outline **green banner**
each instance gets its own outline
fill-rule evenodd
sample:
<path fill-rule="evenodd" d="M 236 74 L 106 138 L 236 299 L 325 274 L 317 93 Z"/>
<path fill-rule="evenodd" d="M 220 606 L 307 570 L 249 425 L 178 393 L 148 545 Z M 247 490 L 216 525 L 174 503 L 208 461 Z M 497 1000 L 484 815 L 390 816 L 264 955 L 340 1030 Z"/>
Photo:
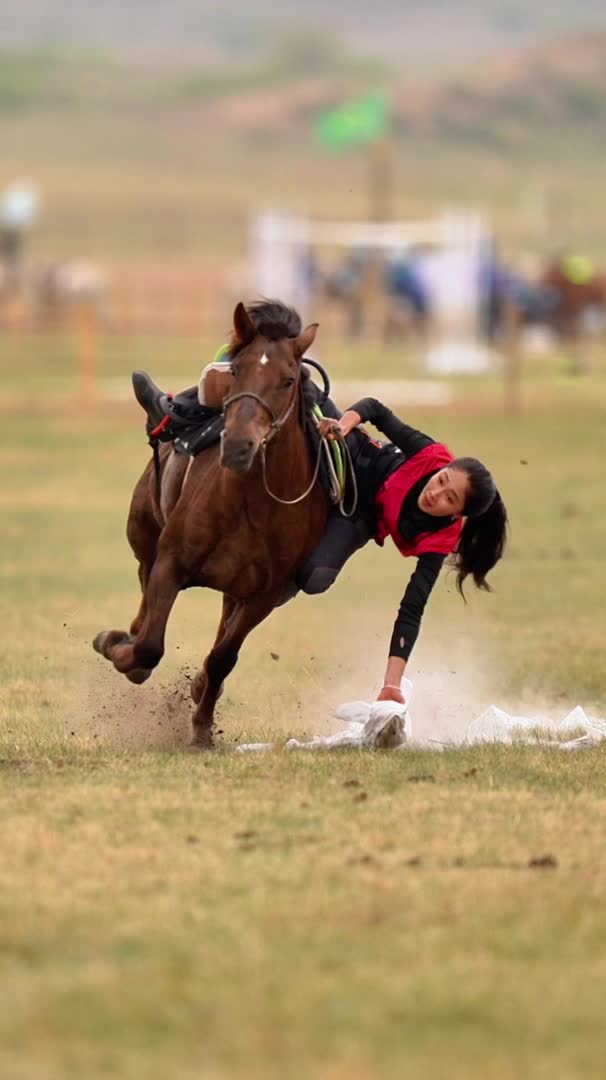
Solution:
<path fill-rule="evenodd" d="M 321 115 L 317 123 L 317 131 L 322 142 L 330 149 L 337 150 L 366 142 L 385 134 L 388 130 L 390 119 L 388 102 L 384 94 L 375 93 L 345 104 Z"/>

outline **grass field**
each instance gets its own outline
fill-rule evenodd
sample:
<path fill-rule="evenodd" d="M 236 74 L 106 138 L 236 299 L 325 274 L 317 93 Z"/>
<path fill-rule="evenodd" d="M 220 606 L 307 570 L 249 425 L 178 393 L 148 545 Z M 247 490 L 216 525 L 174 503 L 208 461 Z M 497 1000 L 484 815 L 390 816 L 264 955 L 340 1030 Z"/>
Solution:
<path fill-rule="evenodd" d="M 151 681 L 139 689 L 126 684 L 89 646 L 98 628 L 127 625 L 137 602 L 135 567 L 123 534 L 129 492 L 147 456 L 139 411 L 125 404 L 78 412 L 65 396 L 73 386 L 68 348 L 25 339 L 14 343 L 4 390 L 14 396 L 25 385 L 37 391 L 30 411 L 2 410 L 3 615 L 0 666 L 0 987 L 0 1074 L 8 1080 L 55 1080 L 78 1072 L 87 1078 L 349 1077 L 513 1078 L 603 1076 L 603 998 L 606 879 L 602 856 L 606 805 L 603 750 L 572 756 L 540 748 L 504 747 L 391 755 L 344 752 L 314 759 L 278 753 L 246 760 L 231 753 L 235 740 L 328 731 L 334 705 L 377 690 L 395 611 L 409 570 L 392 551 L 364 550 L 325 597 L 299 599 L 276 613 L 248 642 L 220 707 L 220 749 L 211 756 L 189 756 L 187 682 L 210 642 L 218 616 L 218 597 L 197 591 L 180 597 L 169 627 L 167 656 Z M 495 379 L 460 381 L 449 411 L 414 411 L 411 420 L 461 452 L 472 451 L 492 464 L 512 517 L 510 555 L 494 574 L 495 593 L 461 603 L 448 576 L 435 591 L 410 668 L 415 684 L 415 721 L 434 731 L 459 730 L 490 701 L 562 715 L 576 701 L 603 716 L 605 699 L 602 565 L 606 536 L 600 444 L 606 395 L 602 373 L 572 383 L 556 362 L 529 370 L 526 413 L 504 417 Z M 145 359 L 152 370 L 191 378 L 207 351 L 203 342 L 113 342 L 102 373 L 114 380 Z M 373 385 L 370 358 L 359 354 L 352 363 Z M 350 372 L 346 354 L 334 352 L 333 374 Z"/>

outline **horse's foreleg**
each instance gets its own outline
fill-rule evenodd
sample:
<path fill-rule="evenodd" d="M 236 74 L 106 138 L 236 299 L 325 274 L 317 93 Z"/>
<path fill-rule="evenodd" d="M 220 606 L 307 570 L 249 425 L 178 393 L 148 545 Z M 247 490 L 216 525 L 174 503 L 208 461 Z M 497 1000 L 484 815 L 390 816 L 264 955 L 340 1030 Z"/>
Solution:
<path fill-rule="evenodd" d="M 153 474 L 149 466 L 134 492 L 127 525 L 127 538 L 139 564 L 138 575 L 142 594 L 139 609 L 130 625 L 130 639 L 137 635 L 144 621 L 146 610 L 146 593 L 148 580 L 157 555 L 158 543 L 162 528 L 154 515 L 150 491 Z M 127 640 L 129 635 L 122 634 L 123 640 Z"/>
<path fill-rule="evenodd" d="M 223 635 L 215 644 L 204 662 L 203 669 L 205 677 L 201 697 L 193 719 L 193 732 L 192 745 L 205 749 L 212 745 L 212 728 L 214 720 L 214 709 L 224 681 L 236 664 L 241 646 L 248 634 L 269 615 L 279 601 L 280 593 L 273 592 L 262 594 L 249 600 L 237 603 L 227 621 Z"/>
<path fill-rule="evenodd" d="M 141 590 L 141 599 L 138 611 L 130 626 L 130 636 L 133 637 L 138 634 L 142 626 L 147 609 L 147 587 L 156 552 L 156 545 L 154 544 L 153 549 L 145 560 L 140 562 L 138 573 Z"/>
<path fill-rule="evenodd" d="M 143 682 L 163 657 L 166 625 L 176 597 L 183 583 L 178 565 L 172 555 L 159 556 L 150 573 L 142 604 L 144 613 L 140 628 L 134 636 L 115 631 L 99 634 L 94 643 L 94 648 L 112 662 L 117 670 L 125 674 L 134 682 Z"/>
<path fill-rule="evenodd" d="M 214 649 L 221 640 L 225 632 L 228 622 L 238 605 L 238 602 L 226 594 L 223 594 L 223 604 L 221 617 L 215 638 L 212 648 Z M 195 705 L 199 704 L 203 694 L 207 679 L 205 668 L 202 666 L 196 674 L 191 685 L 191 695 Z"/>

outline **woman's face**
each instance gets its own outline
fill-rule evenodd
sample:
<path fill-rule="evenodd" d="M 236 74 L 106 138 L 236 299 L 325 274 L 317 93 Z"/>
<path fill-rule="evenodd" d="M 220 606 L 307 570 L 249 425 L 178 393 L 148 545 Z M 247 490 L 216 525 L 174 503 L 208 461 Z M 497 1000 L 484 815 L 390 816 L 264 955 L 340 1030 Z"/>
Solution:
<path fill-rule="evenodd" d="M 418 501 L 419 508 L 431 516 L 441 517 L 445 516 L 462 517 L 468 491 L 469 481 L 467 474 L 450 466 L 446 466 L 429 479 L 419 496 Z"/>

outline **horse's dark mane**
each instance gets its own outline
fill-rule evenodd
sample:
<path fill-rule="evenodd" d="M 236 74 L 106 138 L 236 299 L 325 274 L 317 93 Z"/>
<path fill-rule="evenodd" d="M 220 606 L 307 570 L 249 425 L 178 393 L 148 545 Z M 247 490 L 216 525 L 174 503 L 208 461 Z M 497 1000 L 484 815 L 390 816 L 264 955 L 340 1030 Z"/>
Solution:
<path fill-rule="evenodd" d="M 258 333 L 271 340 L 278 340 L 285 337 L 290 338 L 298 337 L 302 330 L 302 322 L 299 313 L 293 308 L 278 300 L 265 298 L 246 307 L 247 311 Z"/>
<path fill-rule="evenodd" d="M 272 341 L 288 338 L 295 338 L 301 333 L 302 327 L 301 318 L 295 309 L 278 300 L 272 299 L 264 299 L 247 305 L 246 309 L 257 333 Z M 232 335 L 232 355 L 239 351 Z"/>
<path fill-rule="evenodd" d="M 303 403 L 303 409 L 306 417 L 309 421 L 312 415 L 312 411 L 318 400 L 315 386 L 308 368 L 302 363 L 301 370 L 301 392 Z"/>
<path fill-rule="evenodd" d="M 257 333 L 272 341 L 296 337 L 302 332 L 302 323 L 300 315 L 295 309 L 276 299 L 265 299 L 246 305 L 247 312 L 252 321 Z M 305 414 L 309 416 L 317 399 L 313 389 L 313 382 L 308 368 L 301 366 L 301 388 Z M 232 348 L 231 355 L 236 356 L 243 346 L 237 347 L 232 334 Z"/>

